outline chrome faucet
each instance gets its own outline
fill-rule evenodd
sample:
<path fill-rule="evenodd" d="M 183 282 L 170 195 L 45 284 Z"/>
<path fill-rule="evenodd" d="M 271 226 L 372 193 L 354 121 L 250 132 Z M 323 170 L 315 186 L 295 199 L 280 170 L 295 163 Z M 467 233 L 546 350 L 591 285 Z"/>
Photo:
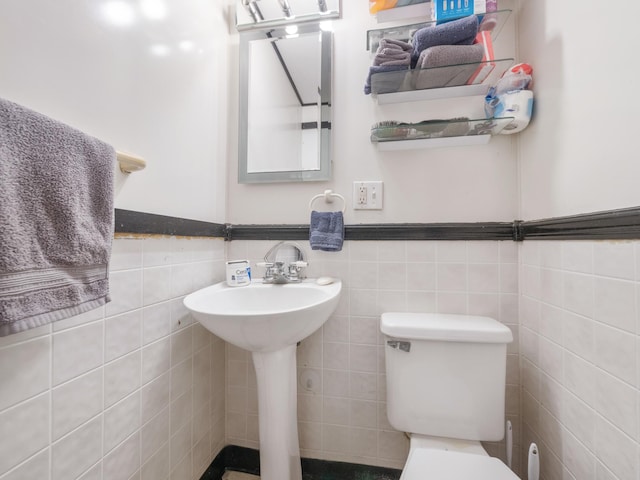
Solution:
<path fill-rule="evenodd" d="M 257 263 L 257 266 L 266 267 L 265 274 L 263 278 L 263 283 L 279 284 L 292 283 L 300 283 L 306 276 L 303 271 L 308 265 L 304 252 L 300 246 L 294 242 L 282 241 L 273 246 L 264 257 L 264 262 Z M 283 260 L 284 250 L 288 250 L 285 259 Z M 278 253 L 283 253 L 279 258 Z"/>

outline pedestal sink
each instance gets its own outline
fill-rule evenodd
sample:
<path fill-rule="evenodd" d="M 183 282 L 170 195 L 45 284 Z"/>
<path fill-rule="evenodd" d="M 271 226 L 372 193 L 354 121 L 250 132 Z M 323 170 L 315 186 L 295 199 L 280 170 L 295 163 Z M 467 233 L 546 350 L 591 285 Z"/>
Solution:
<path fill-rule="evenodd" d="M 317 330 L 330 317 L 337 305 L 342 286 L 338 279 L 327 285 L 308 278 L 300 283 L 276 284 L 266 284 L 255 280 L 248 286 L 230 287 L 224 282 L 194 292 L 184 299 L 184 304 L 205 328 L 230 343 L 247 350 L 251 351 L 257 377 L 260 441 L 260 467 L 262 480 L 302 480 L 297 424 L 296 344 Z"/>

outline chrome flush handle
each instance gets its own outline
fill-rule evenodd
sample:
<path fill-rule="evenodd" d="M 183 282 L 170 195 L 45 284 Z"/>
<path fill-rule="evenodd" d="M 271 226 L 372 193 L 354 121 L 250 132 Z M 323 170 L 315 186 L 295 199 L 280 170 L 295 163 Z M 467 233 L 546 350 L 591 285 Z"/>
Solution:
<path fill-rule="evenodd" d="M 409 353 L 411 348 L 411 342 L 406 341 L 392 340 L 388 340 L 386 345 L 392 348 L 400 350 L 404 352 Z"/>

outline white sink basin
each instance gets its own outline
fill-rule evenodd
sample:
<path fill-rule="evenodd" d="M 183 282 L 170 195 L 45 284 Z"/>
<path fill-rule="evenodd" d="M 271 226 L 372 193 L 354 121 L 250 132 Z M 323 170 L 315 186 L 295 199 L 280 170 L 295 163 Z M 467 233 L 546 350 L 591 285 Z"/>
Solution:
<path fill-rule="evenodd" d="M 251 351 L 257 379 L 260 446 L 260 479 L 265 480 L 302 480 L 297 421 L 296 344 L 320 328 L 336 308 L 342 287 L 341 281 L 337 280 L 327 285 L 321 285 L 311 278 L 300 283 L 278 284 L 265 284 L 260 280 L 255 280 L 247 286 L 229 287 L 225 281 L 197 291 L 185 297 L 184 303 L 198 321 L 210 331 L 230 343 L 247 350 Z"/>
<path fill-rule="evenodd" d="M 324 324 L 337 306 L 342 286 L 341 281 L 337 280 L 328 285 L 318 285 L 314 279 L 308 279 L 300 283 L 292 283 L 281 285 L 265 284 L 260 280 L 253 280 L 250 285 L 239 287 L 228 287 L 225 281 L 199 290 L 187 296 L 184 300 L 185 305 L 200 323 L 217 336 L 241 348 L 254 352 L 271 352 L 297 343 L 313 333 Z"/>

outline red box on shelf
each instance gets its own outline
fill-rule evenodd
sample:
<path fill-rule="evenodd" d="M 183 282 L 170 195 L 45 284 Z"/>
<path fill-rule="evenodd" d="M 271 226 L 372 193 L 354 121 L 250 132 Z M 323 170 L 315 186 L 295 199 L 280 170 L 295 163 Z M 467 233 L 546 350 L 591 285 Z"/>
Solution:
<path fill-rule="evenodd" d="M 490 31 L 480 31 L 476 37 L 476 43 L 482 44 L 484 48 L 484 52 L 481 64 L 472 75 L 466 83 L 470 85 L 481 84 L 491 73 L 495 67 L 495 63 L 492 63 L 495 59 L 491 35 Z"/>

